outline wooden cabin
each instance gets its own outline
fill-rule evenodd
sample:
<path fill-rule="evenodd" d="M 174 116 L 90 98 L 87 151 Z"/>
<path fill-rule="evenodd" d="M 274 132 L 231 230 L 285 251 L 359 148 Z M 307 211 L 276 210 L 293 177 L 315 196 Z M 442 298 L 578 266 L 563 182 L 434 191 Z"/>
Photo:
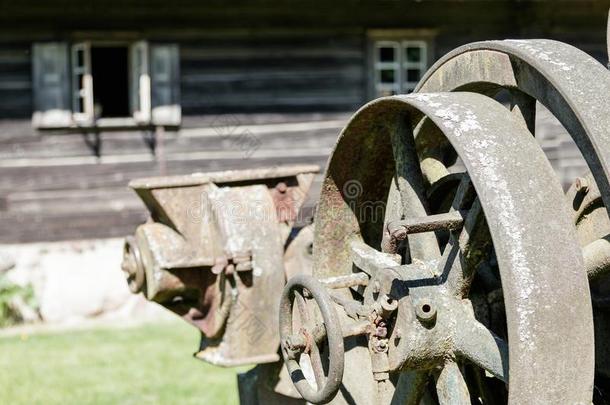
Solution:
<path fill-rule="evenodd" d="M 123 236 L 146 218 L 143 207 L 125 184 L 134 177 L 294 163 L 315 163 L 324 166 L 336 136 L 351 113 L 374 96 L 410 92 L 426 69 L 439 57 L 461 44 L 486 39 L 546 37 L 571 43 L 606 64 L 606 23 L 609 1 L 520 1 L 296 0 L 206 1 L 60 0 L 36 1 L 0 1 L 0 243 L 13 243 Z M 548 146 L 575 172 L 583 169 L 576 152 L 550 136 Z"/>

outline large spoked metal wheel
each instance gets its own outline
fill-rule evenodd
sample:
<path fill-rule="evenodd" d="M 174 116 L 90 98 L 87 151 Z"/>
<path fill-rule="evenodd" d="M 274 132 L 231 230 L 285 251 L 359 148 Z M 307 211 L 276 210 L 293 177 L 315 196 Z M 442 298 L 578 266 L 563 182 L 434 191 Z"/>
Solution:
<path fill-rule="evenodd" d="M 344 355 L 343 338 L 338 316 L 328 293 L 322 284 L 311 276 L 301 274 L 293 277 L 289 280 L 282 294 L 280 304 L 280 341 L 282 354 L 290 376 L 296 388 L 304 399 L 313 403 L 326 403 L 334 397 L 339 389 L 343 377 L 344 363 Z M 322 350 L 329 356 L 326 360 L 322 358 Z M 293 312 L 298 313 L 298 320 L 293 319 Z M 307 374 L 313 374 L 308 380 Z M 306 300 L 314 301 L 308 304 Z M 315 310 L 311 307 L 315 304 Z"/>
<path fill-rule="evenodd" d="M 582 254 L 560 184 L 544 154 L 521 120 L 500 104 L 483 95 L 457 92 L 398 96 L 376 100 L 360 110 L 343 131 L 329 163 L 317 212 L 314 245 L 314 276 L 320 278 L 351 276 L 355 270 L 370 277 L 365 287 L 351 288 L 349 295 L 361 306 L 350 316 L 373 313 L 375 332 L 368 334 L 373 376 L 380 388 L 371 403 L 419 403 L 424 397 L 442 404 L 470 404 L 472 398 L 487 404 L 562 403 L 587 403 L 591 401 L 594 365 L 592 311 L 587 278 L 583 271 Z M 435 149 L 459 157 L 467 171 L 452 174 L 443 159 L 435 159 L 433 176 L 422 172 L 424 158 L 435 157 Z M 389 301 L 399 303 L 394 311 L 383 307 Z M 412 132 L 418 131 L 417 147 Z M 391 377 L 400 373 L 397 384 Z"/>
<path fill-rule="evenodd" d="M 474 43 L 458 48 L 439 60 L 422 79 L 417 90 L 422 92 L 443 91 L 472 91 L 493 96 L 501 89 L 508 90 L 512 97 L 510 110 L 534 133 L 536 101 L 547 107 L 569 133 L 580 150 L 590 169 L 590 173 L 579 178 L 568 193 L 568 202 L 575 215 L 578 238 L 583 250 L 586 271 L 589 277 L 594 306 L 596 345 L 596 370 L 595 385 L 596 400 L 610 392 L 610 354 L 605 343 L 610 336 L 610 331 L 607 326 L 609 319 L 606 302 L 610 302 L 610 282 L 607 277 L 610 267 L 610 223 L 609 219 L 610 205 L 610 99 L 607 95 L 610 88 L 610 72 L 589 55 L 567 44 L 548 40 L 510 40 Z M 446 159 L 447 155 L 441 148 L 432 149 L 423 143 L 419 143 L 420 150 L 426 150 L 427 159 L 421 162 L 425 177 L 432 178 L 436 175 L 435 164 Z"/>

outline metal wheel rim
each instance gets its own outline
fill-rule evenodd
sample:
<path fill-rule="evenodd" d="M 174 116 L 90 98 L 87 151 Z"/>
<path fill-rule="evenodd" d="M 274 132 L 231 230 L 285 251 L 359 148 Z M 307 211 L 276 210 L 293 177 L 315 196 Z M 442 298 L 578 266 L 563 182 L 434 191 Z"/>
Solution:
<path fill-rule="evenodd" d="M 601 192 L 606 208 L 610 213 L 610 115 L 610 98 L 599 89 L 610 88 L 610 74 L 606 68 L 585 52 L 565 43 L 549 40 L 506 40 L 477 42 L 457 48 L 440 59 L 428 70 L 416 88 L 415 92 L 469 91 L 492 95 L 500 88 L 518 91 L 546 106 L 567 130 L 578 146 L 590 169 Z M 468 64 L 470 68 L 462 70 L 458 78 L 449 74 L 450 69 L 461 64 Z M 473 69 L 472 65 L 485 66 Z"/>
<path fill-rule="evenodd" d="M 339 389 L 343 377 L 344 363 L 344 345 L 338 316 L 328 293 L 324 287 L 315 279 L 307 275 L 301 274 L 291 278 L 285 287 L 280 300 L 280 338 L 282 355 L 288 371 L 295 386 L 304 399 L 313 403 L 326 403 L 334 397 Z M 324 322 L 329 350 L 329 366 L 325 384 L 322 388 L 314 389 L 303 375 L 298 361 L 289 357 L 284 346 L 285 339 L 293 333 L 292 329 L 293 291 L 299 288 L 305 288 L 309 291 L 321 312 Z"/>
<path fill-rule="evenodd" d="M 503 270 L 502 275 L 504 288 L 509 290 L 512 297 L 507 299 L 507 316 L 510 308 L 509 331 L 521 327 L 520 334 L 509 337 L 511 345 L 510 367 L 515 373 L 511 379 L 510 403 L 550 403 L 554 401 L 575 403 L 590 401 L 593 376 L 593 343 L 592 314 L 586 277 L 582 273 L 582 255 L 575 239 L 563 198 L 563 193 L 548 162 L 539 147 L 523 127 L 519 125 L 519 136 L 499 138 L 504 143 L 511 158 L 520 158 L 509 148 L 524 145 L 536 152 L 535 167 L 543 173 L 544 181 L 536 183 L 544 190 L 547 183 L 551 188 L 535 197 L 550 204 L 546 232 L 536 234 L 545 240 L 552 234 L 561 240 L 562 248 L 553 254 L 545 256 L 534 273 L 528 268 L 520 269 L 531 276 L 544 277 L 546 287 L 553 285 L 548 297 L 536 290 L 536 285 L 526 285 L 529 296 L 518 295 L 522 292 L 517 275 Z M 331 242 L 336 239 L 357 238 L 367 227 L 355 219 L 342 189 L 347 179 L 357 179 L 364 185 L 363 198 L 374 197 L 375 192 L 366 195 L 366 186 L 377 187 L 377 197 L 382 199 L 389 186 L 385 178 L 391 176 L 392 170 L 362 145 L 358 136 L 372 136 L 377 126 L 383 126 L 383 113 L 414 112 L 420 118 L 424 112 L 443 130 L 460 155 L 468 157 L 465 161 L 469 173 L 476 173 L 477 165 L 485 169 L 485 155 L 476 137 L 468 139 L 467 132 L 459 133 L 456 129 L 463 120 L 445 120 L 440 110 L 455 105 L 463 116 L 468 114 L 468 105 L 481 104 L 488 112 L 489 120 L 497 121 L 495 114 L 509 121 L 510 114 L 499 104 L 483 96 L 469 93 L 445 93 L 391 97 L 375 101 L 362 108 L 343 131 L 328 166 L 316 219 L 315 257 L 314 274 L 325 277 L 349 273 L 351 266 L 342 265 L 346 253 Z M 513 240 L 507 230 L 511 223 L 497 221 L 489 226 L 497 249 L 504 243 L 498 259 L 504 263 L 501 268 L 508 269 L 513 261 L 510 251 L 519 244 L 525 259 L 531 259 L 532 251 L 523 246 L 523 241 Z M 557 345 L 556 356 L 562 359 L 559 363 L 569 360 L 555 372 L 540 366 L 550 360 L 548 355 L 523 356 L 527 351 L 538 350 L 537 345 Z M 495 198 L 493 202 L 483 202 L 486 217 L 501 218 L 506 207 L 501 198 Z M 494 192 L 494 181 L 486 180 L 482 174 L 472 179 L 479 196 Z M 559 309 L 565 296 L 574 294 L 578 290 L 575 305 Z M 491 180 L 513 182 L 509 190 L 519 191 L 519 178 L 505 177 Z M 579 330 L 562 337 L 561 324 Z M 368 144 L 386 150 L 385 141 L 376 139 Z M 513 202 L 523 208 L 528 205 L 528 199 L 522 196 Z M 550 319 L 537 324 L 537 317 L 542 314 Z M 554 314 L 547 306 L 552 303 L 561 315 Z M 541 219 L 530 213 L 528 218 L 535 223 Z M 522 226 L 528 227 L 523 218 L 514 218 Z M 571 287 L 557 281 L 565 276 Z M 347 167 L 349 161 L 358 162 L 358 166 Z M 366 172 L 376 168 L 374 177 Z M 499 240 L 503 232 L 507 241 Z M 573 367 L 579 374 L 568 372 Z M 563 258 L 558 263 L 556 253 Z M 513 119 L 511 125 L 520 124 Z"/>

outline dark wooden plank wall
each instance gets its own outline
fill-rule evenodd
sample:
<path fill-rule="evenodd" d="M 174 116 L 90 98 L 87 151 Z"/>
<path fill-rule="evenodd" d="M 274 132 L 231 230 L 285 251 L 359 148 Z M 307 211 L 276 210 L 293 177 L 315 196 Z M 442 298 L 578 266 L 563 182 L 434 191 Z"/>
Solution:
<path fill-rule="evenodd" d="M 287 32 L 281 35 L 266 30 L 245 36 L 231 35 L 221 38 L 205 38 L 180 42 L 181 100 L 184 114 L 235 111 L 273 111 L 280 112 L 306 110 L 312 111 L 321 110 L 345 111 L 354 109 L 365 100 L 365 81 L 364 39 L 360 32 L 331 32 L 293 33 Z"/>
<path fill-rule="evenodd" d="M 337 135 L 347 119 L 347 114 L 241 114 L 243 115 L 195 116 L 185 118 L 185 128 L 180 132 L 165 132 L 162 138 L 156 137 L 156 148 L 151 148 L 151 133 L 137 132 L 105 132 L 99 134 L 100 148 L 97 157 L 92 146 L 93 138 L 80 134 L 35 134 L 29 128 L 29 121 L 12 121 L 11 133 L 26 135 L 22 138 L 0 138 L 0 243 L 13 243 L 125 236 L 147 217 L 143 205 L 132 191 L 126 187 L 129 180 L 140 177 L 273 166 L 283 164 L 318 164 L 323 168 Z M 257 146 L 251 150 L 243 147 L 238 137 L 249 130 Z M 318 177 L 312 197 L 306 204 L 310 216 L 320 184 Z M 302 123 L 326 123 L 320 128 L 302 127 Z M 231 125 L 232 136 L 227 135 L 226 125 Z M 291 128 L 296 122 L 301 128 Z"/>
<path fill-rule="evenodd" d="M 2 42 L 0 39 L 0 118 L 18 118 L 29 117 L 32 113 L 31 65 L 30 49 L 31 45 L 28 41 L 8 42 Z"/>
<path fill-rule="evenodd" d="M 534 1 L 367 1 L 330 3 L 319 1 L 239 1 L 227 6 L 225 2 L 197 2 L 181 0 L 170 5 L 154 0 L 143 7 L 137 2 L 89 2 L 63 1 L 39 2 L 28 1 L 0 3 L 0 118 L 28 117 L 32 111 L 30 43 L 37 40 L 71 40 L 93 38 L 145 39 L 176 42 L 181 46 L 181 83 L 182 101 L 185 114 L 246 111 L 279 111 L 352 110 L 366 99 L 366 30 L 373 28 L 424 28 L 438 31 L 434 43 L 434 59 L 462 44 L 476 40 L 504 38 L 547 37 L 572 43 L 605 62 L 605 21 L 610 1 Z"/>
<path fill-rule="evenodd" d="M 364 48 L 364 37 L 360 32 L 342 33 L 287 33 L 281 36 L 264 30 L 257 35 L 237 36 L 229 34 L 227 38 L 219 39 L 215 38 L 173 39 L 180 44 L 181 101 L 184 115 L 227 112 L 346 111 L 355 109 L 364 102 L 366 94 Z M 0 42 L 0 118 L 18 118 L 29 117 L 33 110 L 31 80 L 31 43 L 25 42 L 18 44 Z"/>
<path fill-rule="evenodd" d="M 70 0 L 41 2 L 25 0 L 0 4 L 0 119 L 0 158 L 0 243 L 120 236 L 130 232 L 146 217 L 140 202 L 125 186 L 130 178 L 163 174 L 182 174 L 198 171 L 256 167 L 287 163 L 315 163 L 323 166 L 335 138 L 348 115 L 329 111 L 353 111 L 366 100 L 366 30 L 370 28 L 424 28 L 438 30 L 434 43 L 436 58 L 459 45 L 476 40 L 512 37 L 548 37 L 570 42 L 605 62 L 605 20 L 609 3 L 605 1 L 554 2 L 494 1 L 336 1 L 234 1 L 229 7 L 225 1 L 175 1 L 170 3 L 152 0 L 145 6 L 133 0 L 99 2 Z M 295 122 L 336 122 L 328 128 L 281 132 L 272 129 L 258 133 L 261 143 L 258 156 L 244 157 L 232 139 L 219 133 L 205 136 L 166 133 L 162 149 L 151 150 L 150 134 L 139 132 L 102 132 L 97 150 L 93 139 L 82 134 L 38 133 L 32 129 L 28 119 L 32 111 L 30 46 L 33 41 L 94 38 L 144 38 L 181 44 L 181 89 L 185 128 L 213 128 L 226 119 L 239 122 L 237 133 L 260 124 Z M 322 113 L 310 114 L 297 112 L 317 111 Z M 228 118 L 218 112 L 234 114 Z"/>

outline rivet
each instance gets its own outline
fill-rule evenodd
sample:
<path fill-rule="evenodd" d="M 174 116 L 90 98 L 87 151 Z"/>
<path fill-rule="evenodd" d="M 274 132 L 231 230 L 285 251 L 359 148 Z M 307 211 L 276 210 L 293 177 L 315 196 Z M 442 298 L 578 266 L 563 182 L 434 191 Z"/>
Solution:
<path fill-rule="evenodd" d="M 277 191 L 281 193 L 285 193 L 286 192 L 288 188 L 286 184 L 287 183 L 281 182 L 277 184 L 275 188 L 276 188 Z"/>
<path fill-rule="evenodd" d="M 583 193 L 587 193 L 589 189 L 588 179 L 582 177 L 578 177 L 575 182 L 575 188 L 577 192 Z"/>

